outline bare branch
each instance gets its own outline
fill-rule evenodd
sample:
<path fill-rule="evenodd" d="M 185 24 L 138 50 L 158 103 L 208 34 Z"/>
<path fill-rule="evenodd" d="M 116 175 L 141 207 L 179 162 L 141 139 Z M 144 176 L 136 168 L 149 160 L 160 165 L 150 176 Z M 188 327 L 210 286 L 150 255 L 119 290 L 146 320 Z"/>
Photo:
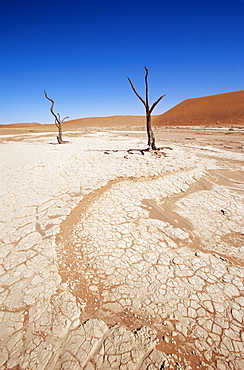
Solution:
<path fill-rule="evenodd" d="M 51 101 L 52 105 L 51 104 L 50 110 L 51 114 L 55 117 L 55 124 L 58 128 L 58 124 L 60 123 L 60 119 L 59 118 L 61 117 L 59 117 L 55 114 L 53 110 L 54 106 L 54 101 L 50 98 L 48 96 L 45 90 L 44 89 L 44 94 L 46 98 L 50 101 Z"/>
<path fill-rule="evenodd" d="M 150 113 L 151 114 L 153 110 L 156 106 L 161 100 L 162 98 L 166 96 L 166 94 L 162 95 L 162 96 L 158 98 L 158 100 L 154 103 L 153 104 L 150 109 L 149 111 Z"/>
<path fill-rule="evenodd" d="M 70 117 L 68 116 L 66 117 L 64 117 L 61 122 L 63 122 Z"/>
<path fill-rule="evenodd" d="M 146 106 L 149 107 L 149 103 L 148 92 L 148 69 L 146 67 L 146 66 L 144 67 L 146 72 L 145 77 L 146 92 Z"/>
<path fill-rule="evenodd" d="M 57 128 L 59 128 L 60 125 L 58 121 L 55 119 L 55 122 L 54 122 Z"/>
<path fill-rule="evenodd" d="M 58 133 L 57 140 L 59 144 L 62 144 L 66 142 L 67 141 L 63 141 L 62 136 L 62 124 L 65 119 L 70 117 L 65 117 L 62 121 L 59 113 L 55 114 L 53 110 L 54 106 L 54 100 L 53 100 L 50 98 L 48 96 L 45 90 L 44 89 L 44 94 L 47 99 L 52 103 L 50 110 L 51 114 L 53 115 L 55 119 L 54 122 L 56 126 L 58 129 Z"/>
<path fill-rule="evenodd" d="M 146 107 L 146 103 L 142 97 L 138 94 L 134 86 L 133 85 L 133 84 L 129 77 L 127 77 L 132 89 L 138 98 L 141 100 L 145 107 Z"/>

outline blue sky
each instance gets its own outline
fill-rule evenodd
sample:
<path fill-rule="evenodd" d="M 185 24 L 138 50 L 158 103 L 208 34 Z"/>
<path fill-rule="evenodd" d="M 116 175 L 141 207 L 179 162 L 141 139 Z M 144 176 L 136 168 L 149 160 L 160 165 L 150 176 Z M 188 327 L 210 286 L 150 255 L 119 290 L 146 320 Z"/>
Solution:
<path fill-rule="evenodd" d="M 127 75 L 131 78 L 138 92 L 144 97 L 144 65 L 149 69 L 149 93 L 151 104 L 162 94 L 167 94 L 153 112 L 159 115 L 185 99 L 234 91 L 243 90 L 244 71 L 244 0 L 118 0 L 57 0 L 0 0 L 0 123 L 30 122 L 53 123 L 53 119 L 49 111 L 50 103 L 44 98 L 43 89 L 55 102 L 55 111 L 72 119 L 84 117 L 120 115 L 144 115 L 144 107 L 132 91 L 127 80 Z"/>

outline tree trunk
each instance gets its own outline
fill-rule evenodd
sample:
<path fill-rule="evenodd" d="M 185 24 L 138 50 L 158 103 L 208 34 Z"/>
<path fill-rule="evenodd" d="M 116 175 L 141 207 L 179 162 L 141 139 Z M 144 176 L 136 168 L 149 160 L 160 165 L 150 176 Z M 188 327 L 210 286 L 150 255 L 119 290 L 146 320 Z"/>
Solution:
<path fill-rule="evenodd" d="M 156 150 L 155 139 L 151 124 L 151 113 L 149 112 L 147 112 L 146 117 L 146 124 L 148 140 L 148 145 L 149 149 Z"/>
<path fill-rule="evenodd" d="M 58 125 L 58 133 L 57 140 L 59 144 L 62 144 L 63 143 L 62 134 L 62 126 L 60 122 Z"/>

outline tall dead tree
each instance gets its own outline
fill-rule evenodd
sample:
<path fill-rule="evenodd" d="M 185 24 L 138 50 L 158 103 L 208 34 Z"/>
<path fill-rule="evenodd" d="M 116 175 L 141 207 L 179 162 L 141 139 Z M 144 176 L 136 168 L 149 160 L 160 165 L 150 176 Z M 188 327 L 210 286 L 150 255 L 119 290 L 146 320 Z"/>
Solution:
<path fill-rule="evenodd" d="M 48 99 L 52 104 L 50 108 L 50 111 L 53 116 L 54 116 L 55 120 L 55 125 L 56 125 L 58 129 L 58 133 L 57 140 L 59 144 L 62 144 L 67 142 L 68 141 L 63 141 L 62 136 L 62 123 L 63 123 L 65 119 L 69 118 L 70 117 L 66 117 L 61 120 L 60 114 L 59 113 L 55 114 L 54 110 L 53 112 L 54 105 L 54 101 L 50 98 L 48 96 L 45 90 L 44 89 L 44 94 L 47 100 Z"/>
<path fill-rule="evenodd" d="M 128 79 L 130 84 L 133 91 L 136 95 L 141 101 L 144 104 L 146 112 L 146 125 L 148 140 L 148 150 L 153 149 L 151 150 L 156 150 L 155 139 L 151 124 L 151 115 L 153 110 L 156 106 L 166 94 L 165 94 L 161 96 L 153 103 L 151 107 L 149 106 L 148 87 L 148 68 L 144 67 L 146 72 L 145 76 L 146 96 L 145 100 L 138 94 L 132 82 L 128 76 Z"/>

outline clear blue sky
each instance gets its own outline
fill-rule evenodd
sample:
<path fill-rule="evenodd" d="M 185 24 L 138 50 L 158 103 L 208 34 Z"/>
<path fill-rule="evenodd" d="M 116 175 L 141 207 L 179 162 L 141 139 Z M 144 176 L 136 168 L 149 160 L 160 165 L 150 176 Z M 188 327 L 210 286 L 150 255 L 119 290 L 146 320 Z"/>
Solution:
<path fill-rule="evenodd" d="M 131 78 L 138 92 L 144 96 L 144 65 L 149 68 L 149 91 L 151 104 L 162 94 L 167 94 L 153 112 L 159 115 L 185 99 L 244 89 L 244 0 L 238 0 L 77 0 L 0 0 L 0 123 L 30 122 L 53 123 L 53 119 L 49 111 L 49 102 L 44 98 L 43 89 L 55 100 L 55 111 L 72 119 L 84 117 L 120 115 L 144 115 L 144 107 L 132 91 L 127 80 L 127 75 Z"/>

